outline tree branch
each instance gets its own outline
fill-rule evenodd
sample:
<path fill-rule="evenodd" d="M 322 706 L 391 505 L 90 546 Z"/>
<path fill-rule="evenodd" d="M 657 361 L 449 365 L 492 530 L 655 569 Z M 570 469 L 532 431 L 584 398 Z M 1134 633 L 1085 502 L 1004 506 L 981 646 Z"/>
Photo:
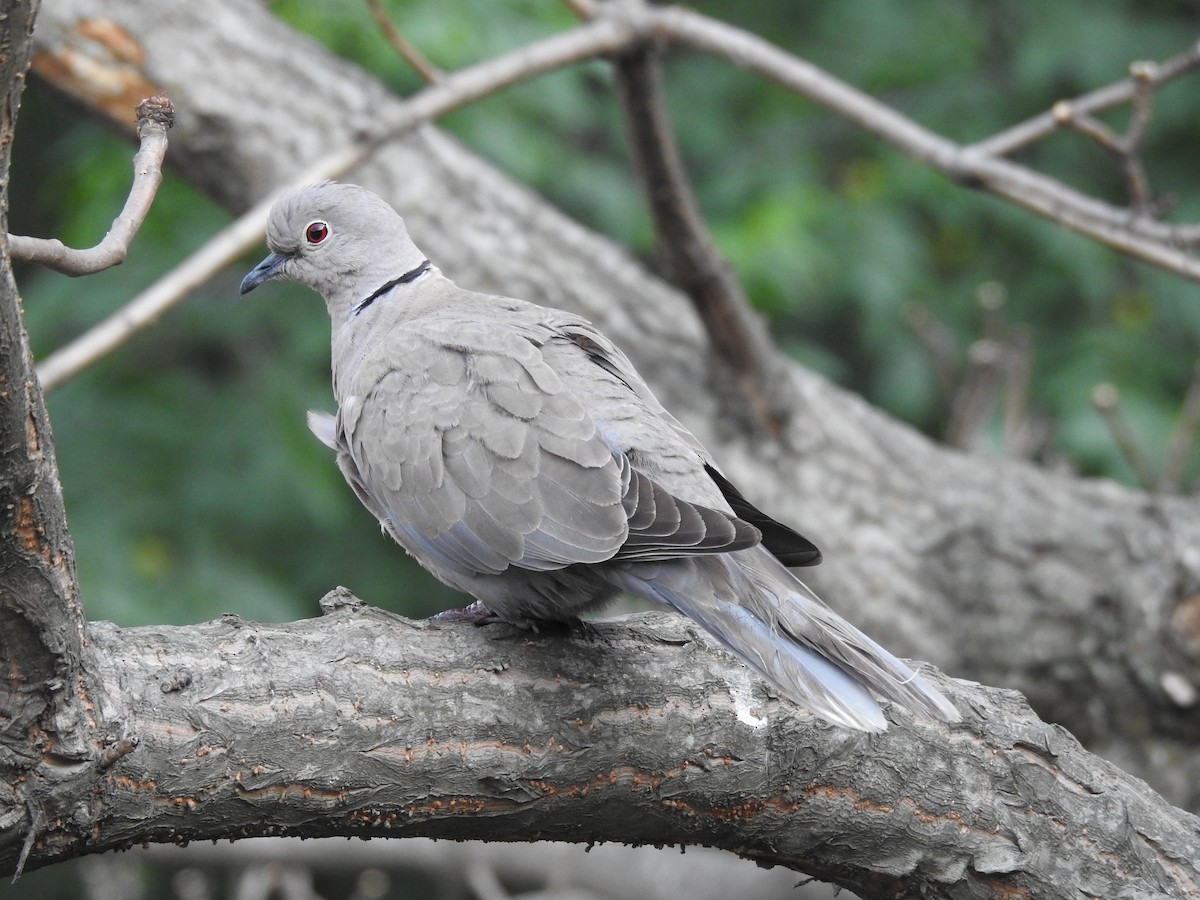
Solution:
<path fill-rule="evenodd" d="M 888 706 L 895 728 L 870 738 L 825 725 L 767 690 L 687 620 L 664 613 L 596 624 L 592 637 L 522 634 L 504 626 L 417 622 L 361 606 L 343 591 L 326 599 L 327 617 L 282 625 L 254 624 L 231 617 L 201 626 L 124 629 L 96 622 L 88 630 L 104 680 L 95 707 L 139 744 L 106 769 L 94 763 L 74 768 L 71 796 L 92 796 L 85 811 L 49 817 L 30 854 L 30 866 L 145 841 L 185 841 L 264 834 L 390 836 L 701 844 L 723 847 L 765 864 L 782 865 L 850 887 L 864 897 L 1029 895 L 1049 898 L 1146 892 L 1185 897 L 1200 885 L 1200 823 L 1156 797 L 1144 784 L 1086 753 L 1063 730 L 1040 722 L 1015 694 L 930 676 L 966 714 L 964 725 L 951 729 Z M 20 838 L 10 829 L 0 839 L 0 867 L 11 872 Z"/>
<path fill-rule="evenodd" d="M 401 57 L 428 83 L 434 83 L 444 77 L 444 73 L 425 58 L 423 54 L 410 42 L 406 39 L 396 26 L 379 0 L 366 0 L 373 18 L 385 38 Z"/>
<path fill-rule="evenodd" d="M 10 255 L 14 261 L 39 263 L 69 276 L 88 275 L 121 264 L 126 258 L 131 242 L 145 220 L 162 179 L 161 167 L 167 148 L 167 131 L 174 122 L 174 109 L 170 100 L 162 95 L 143 99 L 136 109 L 136 131 L 141 145 L 133 160 L 134 180 L 122 211 L 100 243 L 90 249 L 80 250 L 69 248 L 56 239 L 45 239 L 16 235 L 8 235 Z"/>
<path fill-rule="evenodd" d="M 1167 60 L 1139 73 L 1095 90 L 1066 102 L 1073 113 L 1091 116 L 1125 103 L 1133 102 L 1139 91 L 1146 89 L 1157 90 L 1172 81 L 1190 74 L 1200 66 L 1200 40 L 1186 50 Z M 1059 130 L 1063 126 L 1061 108 L 1057 105 L 1051 109 L 972 145 L 972 149 L 989 156 L 1006 156 Z"/>
<path fill-rule="evenodd" d="M 627 351 L 660 397 L 706 444 L 729 474 L 773 514 L 819 536 L 828 561 L 808 576 L 842 612 L 904 654 L 932 660 L 957 675 L 1021 688 L 1045 718 L 1063 723 L 1092 747 L 1152 781 L 1180 804 L 1200 804 L 1197 703 L 1200 681 L 1200 629 L 1190 626 L 1200 575 L 1200 506 L 1195 498 L 1148 495 L 1107 482 L 1071 478 L 1012 461 L 950 452 L 796 365 L 781 366 L 797 404 L 778 442 L 765 441 L 723 426 L 709 385 L 707 339 L 686 298 L 656 279 L 620 248 L 583 228 L 433 129 L 420 129 L 362 165 L 353 176 L 403 210 L 414 238 L 447 273 L 465 285 L 573 310 L 591 319 Z M 174 86 L 181 116 L 172 136 L 171 161 L 191 183 L 237 209 L 276 190 L 279 176 L 346 151 L 346 136 L 369 132 L 381 121 L 410 111 L 380 83 L 252 5 L 217 0 L 205 7 L 131 0 L 112 8 L 95 0 L 60 0 L 43 11 L 38 30 L 44 54 L 55 56 L 80 19 L 115 16 L 146 47 L 145 77 Z M 266 60 L 230 53 L 248 32 L 258 35 Z M 202 64 L 213 57 L 228 61 L 220 68 Z"/>
<path fill-rule="evenodd" d="M 1177 492 L 1183 490 L 1188 465 L 1196 445 L 1197 435 L 1200 430 L 1200 361 L 1194 365 L 1191 380 L 1183 398 L 1178 416 L 1167 441 L 1159 487 L 1164 491 Z"/>
<path fill-rule="evenodd" d="M 749 428 L 778 435 L 795 402 L 782 388 L 787 384 L 773 372 L 777 360 L 769 335 L 728 264 L 715 245 L 689 181 L 668 114 L 657 50 L 651 43 L 642 43 L 612 56 L 617 96 L 629 139 L 634 169 L 651 215 L 658 253 L 673 281 L 687 293 L 705 327 L 718 367 L 714 384 L 731 385 L 733 396 L 725 396 L 723 413 Z"/>

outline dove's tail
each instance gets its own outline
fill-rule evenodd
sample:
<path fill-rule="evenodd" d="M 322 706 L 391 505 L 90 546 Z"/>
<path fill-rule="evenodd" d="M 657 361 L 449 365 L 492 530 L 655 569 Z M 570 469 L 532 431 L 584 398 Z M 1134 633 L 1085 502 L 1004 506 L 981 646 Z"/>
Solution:
<path fill-rule="evenodd" d="M 756 547 L 732 553 L 676 559 L 659 563 L 643 562 L 624 567 L 618 577 L 622 587 L 630 592 L 669 605 L 696 621 L 780 690 L 786 696 L 832 722 L 871 733 L 886 730 L 887 723 L 871 690 L 916 711 L 947 721 L 958 721 L 961 715 L 947 699 L 891 653 L 836 614 L 765 549 Z"/>

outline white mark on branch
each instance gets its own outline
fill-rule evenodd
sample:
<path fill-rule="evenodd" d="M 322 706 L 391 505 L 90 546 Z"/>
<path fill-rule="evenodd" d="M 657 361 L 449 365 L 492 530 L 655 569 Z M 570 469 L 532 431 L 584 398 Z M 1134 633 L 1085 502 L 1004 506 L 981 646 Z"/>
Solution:
<path fill-rule="evenodd" d="M 742 668 L 740 678 L 730 678 L 728 685 L 735 715 L 738 721 L 754 729 L 760 729 L 766 727 L 769 722 L 768 718 L 764 713 L 762 702 L 754 698 L 754 687 L 761 684 L 750 673 L 749 669 Z"/>

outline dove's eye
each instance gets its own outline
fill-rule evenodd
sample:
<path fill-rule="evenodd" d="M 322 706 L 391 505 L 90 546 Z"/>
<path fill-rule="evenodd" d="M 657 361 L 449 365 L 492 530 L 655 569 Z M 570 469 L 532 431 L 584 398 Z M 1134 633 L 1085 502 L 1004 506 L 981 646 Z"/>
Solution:
<path fill-rule="evenodd" d="M 305 237 L 309 244 L 318 244 L 322 242 L 327 238 L 329 231 L 327 224 L 321 221 L 314 221 L 306 226 L 305 233 Z"/>

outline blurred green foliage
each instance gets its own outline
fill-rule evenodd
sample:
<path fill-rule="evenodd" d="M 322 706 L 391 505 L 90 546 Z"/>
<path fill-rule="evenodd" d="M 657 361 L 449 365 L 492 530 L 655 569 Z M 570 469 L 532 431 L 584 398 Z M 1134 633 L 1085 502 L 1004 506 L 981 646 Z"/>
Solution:
<path fill-rule="evenodd" d="M 1036 342 L 1032 404 L 1055 423 L 1053 451 L 1089 474 L 1130 478 L 1087 396 L 1097 381 L 1113 380 L 1153 455 L 1159 453 L 1191 374 L 1200 328 L 1198 286 L 1145 267 L 998 201 L 950 184 L 822 109 L 717 60 L 679 51 L 667 63 L 670 103 L 682 146 L 715 236 L 784 346 L 808 364 L 936 436 L 948 419 L 925 351 L 901 322 L 905 303 L 922 303 L 954 331 L 962 348 L 980 334 L 976 292 L 985 281 L 1005 287 L 1008 320 L 1028 324 Z M 88 614 L 126 624 L 198 621 L 228 611 L 271 621 L 314 613 L 321 593 L 341 582 L 376 604 L 423 616 L 462 599 L 422 578 L 358 506 L 323 448 L 306 434 L 304 409 L 329 408 L 327 322 L 317 299 L 291 286 L 239 301 L 236 281 L 256 259 L 250 256 L 140 337 L 51 396 L 49 401 Z M 1063 1 L 1052 4 L 947 0 L 726 3 L 699 3 L 700 10 L 761 34 L 960 142 L 979 139 L 1070 97 L 1121 77 L 1132 59 L 1164 59 L 1196 38 L 1195 4 Z M 627 160 L 608 70 L 598 61 L 524 85 L 456 113 L 442 123 L 473 148 L 577 217 L 650 257 L 652 236 Z M 105 231 L 127 188 L 131 150 L 34 83 L 26 94 L 14 150 L 11 228 L 89 246 Z M 43 355 L 126 301 L 228 220 L 227 215 L 170 176 L 125 266 L 81 281 L 29 268 L 18 271 L 35 353 Z M 444 69 L 461 66 L 573 24 L 563 5 L 555 2 L 393 2 L 388 6 L 404 34 Z M 408 94 L 421 84 L 379 35 L 363 3 L 279 0 L 275 12 Z M 1160 92 L 1146 155 L 1155 189 L 1178 194 L 1177 218 L 1200 220 L 1200 193 L 1191 189 L 1200 128 L 1194 79 Z M 1061 135 L 1023 153 L 1021 158 L 1088 191 L 1120 201 L 1122 182 L 1105 153 L 1078 136 Z"/>

